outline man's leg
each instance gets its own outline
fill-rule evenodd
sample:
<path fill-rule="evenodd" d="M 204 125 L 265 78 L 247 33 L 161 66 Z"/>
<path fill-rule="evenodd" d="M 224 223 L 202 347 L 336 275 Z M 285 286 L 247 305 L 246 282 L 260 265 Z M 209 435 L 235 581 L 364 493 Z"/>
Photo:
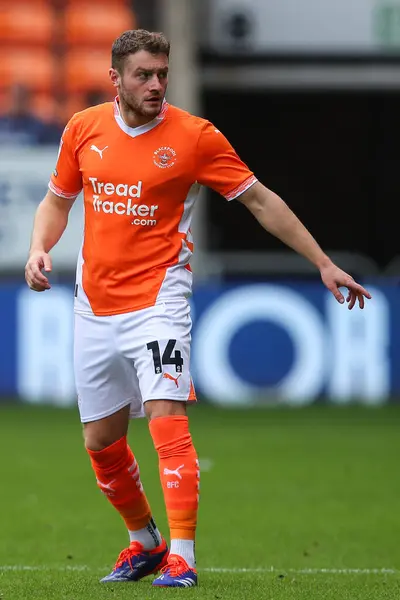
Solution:
<path fill-rule="evenodd" d="M 165 574 L 154 581 L 155 585 L 169 585 L 187 587 L 197 584 L 197 575 L 195 569 L 195 538 L 199 497 L 199 466 L 197 454 L 189 431 L 188 418 L 186 412 L 186 403 L 182 402 L 166 400 L 153 400 L 145 403 L 146 414 L 150 420 L 149 427 L 152 438 L 159 457 L 159 470 L 170 530 L 170 555 Z"/>
<path fill-rule="evenodd" d="M 86 448 L 89 455 L 99 488 L 122 517 L 128 529 L 130 541 L 130 547 L 122 552 L 112 573 L 102 581 L 137 580 L 162 567 L 167 557 L 167 547 L 158 530 L 152 517 L 150 507 L 141 484 L 138 464 L 127 442 L 127 432 L 129 420 L 129 405 L 110 416 L 100 420 L 84 423 L 84 435 Z M 136 569 L 134 565 L 144 562 L 149 563 Z"/>
<path fill-rule="evenodd" d="M 149 429 L 159 457 L 159 469 L 171 534 L 171 549 L 167 564 L 162 574 L 152 584 L 174 587 L 189 587 L 197 584 L 194 549 L 198 505 L 199 483 L 199 470 L 197 456 L 189 431 L 185 405 L 196 400 L 195 393 L 190 372 L 190 353 L 191 329 L 190 308 L 186 300 L 165 301 L 121 318 L 121 332 L 120 346 L 125 356 L 135 366 L 145 413 L 150 420 Z"/>
<path fill-rule="evenodd" d="M 84 431 L 85 445 L 90 458 L 99 488 L 117 510 L 125 522 L 129 533 L 130 541 L 139 541 L 147 549 L 152 549 L 160 544 L 161 540 L 157 529 L 152 524 L 151 511 L 140 480 L 139 466 L 127 442 L 127 434 L 129 419 L 129 405 L 114 414 L 103 419 L 84 424 Z"/>
<path fill-rule="evenodd" d="M 130 538 L 130 546 L 121 553 L 113 572 L 102 581 L 134 581 L 160 569 L 166 561 L 168 549 L 155 525 L 140 479 L 139 468 L 127 441 L 127 435 L 130 413 L 139 415 L 142 411 L 142 403 L 136 373 L 132 362 L 120 355 L 115 343 L 114 319 L 77 314 L 75 321 L 75 374 L 80 415 L 83 423 L 85 443 L 100 489 L 124 519 Z"/>

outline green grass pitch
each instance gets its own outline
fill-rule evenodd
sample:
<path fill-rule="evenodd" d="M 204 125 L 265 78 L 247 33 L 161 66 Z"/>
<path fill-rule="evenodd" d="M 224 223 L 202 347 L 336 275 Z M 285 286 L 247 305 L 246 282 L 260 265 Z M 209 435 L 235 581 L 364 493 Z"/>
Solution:
<path fill-rule="evenodd" d="M 190 597 L 211 600 L 375 600 L 400 598 L 400 405 L 377 409 L 317 406 L 303 409 L 224 410 L 204 405 L 190 409 L 192 434 L 203 466 L 197 552 L 200 585 L 197 589 L 179 590 L 152 589 L 150 578 L 135 584 L 99 584 L 98 579 L 110 570 L 120 550 L 128 544 L 123 522 L 97 488 L 83 445 L 79 421 L 76 410 L 0 404 L 0 600 L 119 600 Z M 131 423 L 130 442 L 140 462 L 142 479 L 160 530 L 167 532 L 164 506 L 158 479 L 157 461 L 145 419 Z"/>

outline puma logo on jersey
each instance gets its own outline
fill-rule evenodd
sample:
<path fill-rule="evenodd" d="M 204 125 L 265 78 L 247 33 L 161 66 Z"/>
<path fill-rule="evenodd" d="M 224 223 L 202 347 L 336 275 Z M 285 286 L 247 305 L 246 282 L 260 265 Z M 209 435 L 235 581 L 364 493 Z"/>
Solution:
<path fill-rule="evenodd" d="M 94 151 L 100 155 L 101 159 L 103 158 L 103 153 L 108 147 L 109 146 L 104 147 L 101 151 L 96 145 L 92 144 L 90 148 L 90 150 Z"/>
<path fill-rule="evenodd" d="M 164 373 L 163 376 L 163 378 L 169 379 L 175 382 L 176 387 L 179 387 L 178 379 L 180 378 L 182 374 L 178 375 L 177 379 L 168 373 Z"/>

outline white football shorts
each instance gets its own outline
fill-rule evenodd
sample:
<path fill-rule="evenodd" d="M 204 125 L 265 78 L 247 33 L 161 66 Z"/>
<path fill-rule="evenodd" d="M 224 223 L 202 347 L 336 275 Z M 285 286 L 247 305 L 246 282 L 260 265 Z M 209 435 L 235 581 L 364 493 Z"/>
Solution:
<path fill-rule="evenodd" d="M 130 404 L 130 418 L 144 416 L 143 403 L 150 400 L 196 401 L 195 393 L 190 373 L 190 364 L 191 320 L 189 303 L 185 299 L 176 301 L 166 301 L 158 303 L 154 306 L 128 313 L 109 316 L 97 316 L 75 312 L 74 364 L 79 411 L 83 423 L 102 419 Z"/>

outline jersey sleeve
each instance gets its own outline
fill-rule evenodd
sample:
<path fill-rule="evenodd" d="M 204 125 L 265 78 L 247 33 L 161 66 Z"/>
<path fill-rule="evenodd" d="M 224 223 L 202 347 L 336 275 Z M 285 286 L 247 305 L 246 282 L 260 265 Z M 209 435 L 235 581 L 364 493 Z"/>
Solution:
<path fill-rule="evenodd" d="M 82 188 L 82 178 L 77 157 L 77 148 L 78 142 L 77 138 L 79 129 L 79 123 L 75 114 L 65 128 L 60 141 L 56 166 L 51 176 L 48 188 L 57 195 L 69 199 L 73 199 L 78 196 Z"/>
<path fill-rule="evenodd" d="M 228 200 L 233 200 L 239 196 L 255 183 L 258 181 L 255 175 L 239 157 L 225 136 L 210 122 L 206 122 L 201 132 L 198 143 L 196 169 L 197 167 L 196 180 L 201 184 L 210 187 L 223 196 Z"/>

